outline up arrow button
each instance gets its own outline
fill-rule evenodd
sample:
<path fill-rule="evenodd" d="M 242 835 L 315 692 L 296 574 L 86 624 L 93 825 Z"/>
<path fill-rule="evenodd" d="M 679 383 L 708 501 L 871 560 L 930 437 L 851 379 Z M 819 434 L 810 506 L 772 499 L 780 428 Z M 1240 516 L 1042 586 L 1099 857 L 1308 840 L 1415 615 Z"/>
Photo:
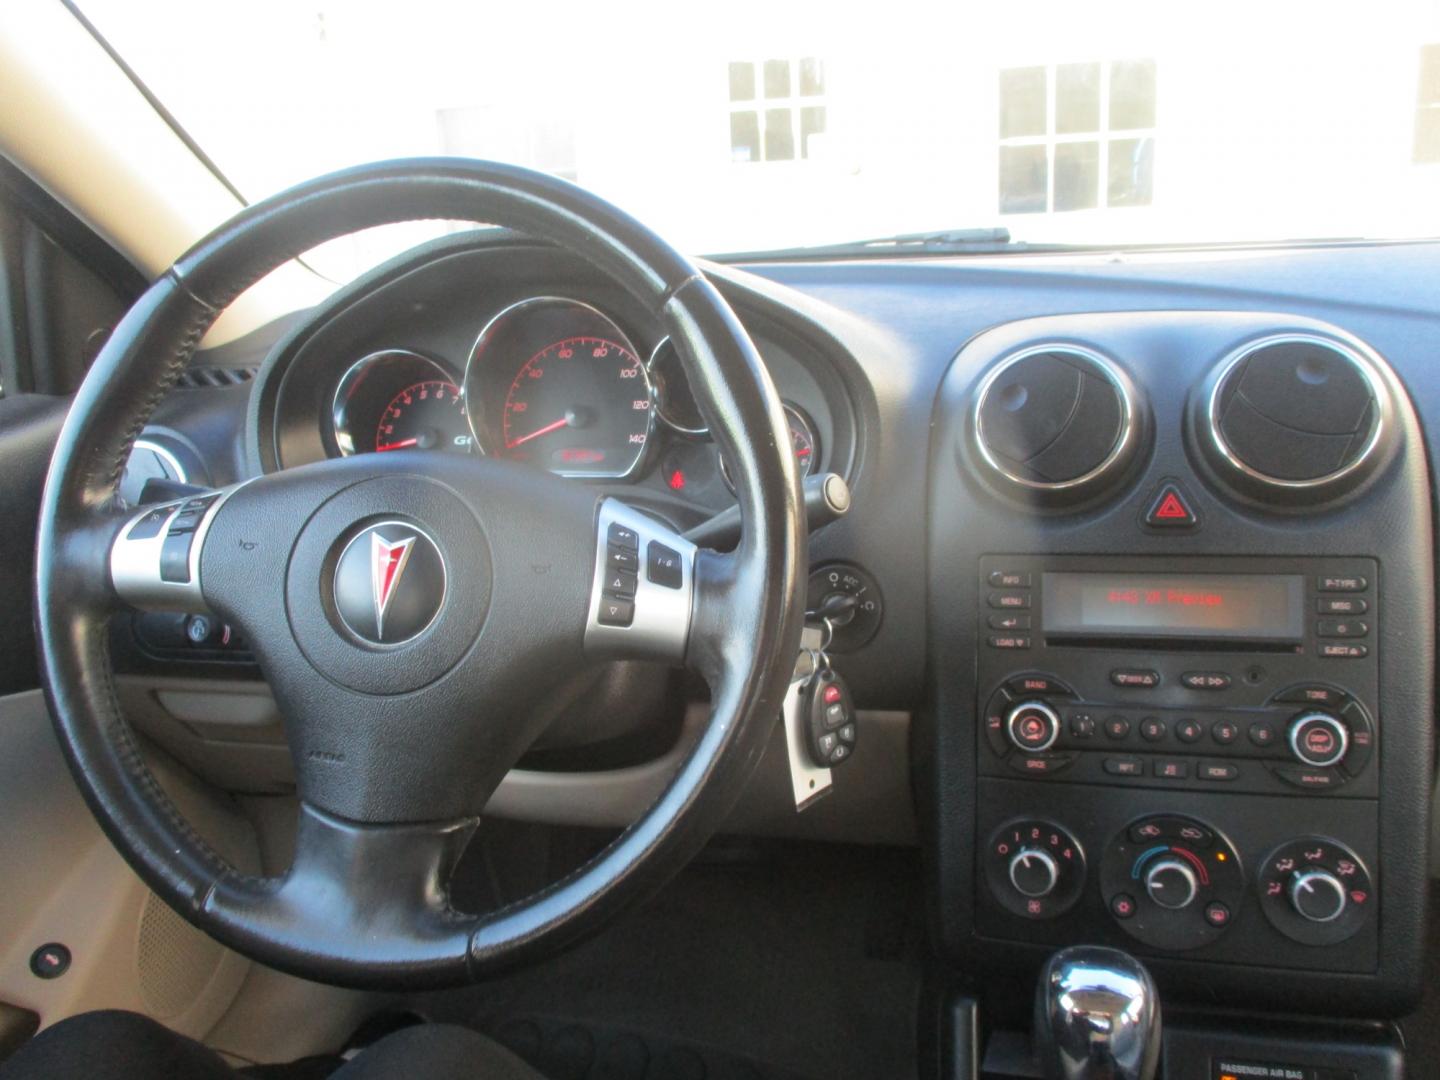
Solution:
<path fill-rule="evenodd" d="M 1168 482 L 1163 484 L 1151 501 L 1144 520 L 1147 526 L 1158 529 L 1192 529 L 1198 524 L 1198 517 L 1176 483 Z"/>

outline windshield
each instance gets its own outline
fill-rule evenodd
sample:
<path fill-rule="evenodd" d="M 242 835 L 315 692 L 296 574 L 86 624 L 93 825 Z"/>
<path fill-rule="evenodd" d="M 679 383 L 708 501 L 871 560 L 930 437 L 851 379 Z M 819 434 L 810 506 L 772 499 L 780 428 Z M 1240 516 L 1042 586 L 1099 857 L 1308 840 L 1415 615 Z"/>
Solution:
<path fill-rule="evenodd" d="M 1016 240 L 1094 245 L 1440 235 L 1440 4 L 1433 0 L 1366 3 L 1214 1 L 1202 5 L 1082 3 L 888 3 L 861 18 L 832 3 L 736 2 L 702 11 L 685 5 L 247 0 L 245 4 L 176 0 L 80 0 L 85 13 L 234 185 L 251 201 L 334 168 L 398 155 L 456 154 L 523 164 L 574 180 L 628 210 L 684 250 L 701 254 L 777 248 L 931 230 L 1004 226 Z M 347 277 L 378 253 L 355 247 L 331 272 Z"/>

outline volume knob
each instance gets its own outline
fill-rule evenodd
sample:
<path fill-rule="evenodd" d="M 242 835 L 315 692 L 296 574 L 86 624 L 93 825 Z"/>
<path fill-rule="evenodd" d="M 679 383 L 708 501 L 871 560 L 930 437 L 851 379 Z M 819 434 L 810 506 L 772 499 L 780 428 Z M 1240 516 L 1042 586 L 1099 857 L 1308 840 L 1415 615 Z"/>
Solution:
<path fill-rule="evenodd" d="M 1314 767 L 1328 767 L 1340 762 L 1348 751 L 1349 734 L 1345 725 L 1335 717 L 1323 712 L 1304 713 L 1292 722 L 1289 732 L 1289 745 L 1296 758 L 1305 764 Z"/>
<path fill-rule="evenodd" d="M 1037 753 L 1048 749 L 1055 743 L 1060 731 L 1060 719 L 1051 707 L 1041 701 L 1027 701 L 1016 705 L 1007 716 L 1006 730 L 1011 743 L 1023 751 Z"/>

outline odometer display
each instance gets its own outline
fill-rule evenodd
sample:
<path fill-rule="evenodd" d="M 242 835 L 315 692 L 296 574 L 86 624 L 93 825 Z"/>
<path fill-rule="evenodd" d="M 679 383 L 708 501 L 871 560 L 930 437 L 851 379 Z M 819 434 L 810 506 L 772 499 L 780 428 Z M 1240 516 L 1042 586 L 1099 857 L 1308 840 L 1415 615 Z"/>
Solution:
<path fill-rule="evenodd" d="M 524 362 L 511 383 L 502 409 L 502 455 L 514 460 L 533 462 L 561 475 L 622 477 L 632 470 L 644 451 L 651 425 L 649 385 L 645 369 L 634 352 L 618 342 L 595 336 L 576 336 L 551 343 Z"/>

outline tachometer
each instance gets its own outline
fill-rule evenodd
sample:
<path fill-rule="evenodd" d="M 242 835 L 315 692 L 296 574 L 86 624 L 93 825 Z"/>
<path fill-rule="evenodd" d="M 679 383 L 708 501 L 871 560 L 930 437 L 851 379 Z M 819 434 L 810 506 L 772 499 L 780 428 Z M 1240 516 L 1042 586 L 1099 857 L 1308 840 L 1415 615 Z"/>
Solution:
<path fill-rule="evenodd" d="M 588 305 L 562 298 L 539 298 L 514 305 L 493 318 L 479 337 L 466 370 L 465 395 L 473 432 L 491 455 L 532 463 L 564 477 L 622 478 L 634 473 L 644 454 L 652 427 L 652 399 L 648 371 L 626 336 L 608 317 Z"/>
<path fill-rule="evenodd" d="M 405 387 L 387 405 L 377 425 L 374 451 L 383 452 L 412 448 L 421 449 L 469 450 L 471 438 L 463 408 L 460 389 L 454 382 L 439 379 L 424 381 Z"/>
<path fill-rule="evenodd" d="M 459 388 L 447 366 L 410 350 L 391 349 L 369 354 L 351 365 L 337 384 L 332 403 L 332 427 L 336 450 L 343 455 L 414 448 L 469 453 L 473 443 Z"/>
<path fill-rule="evenodd" d="M 798 474 L 803 478 L 816 472 L 820 464 L 820 442 L 814 424 L 806 414 L 796 406 L 786 401 L 781 404 L 786 418 L 791 447 L 796 460 Z M 729 465 L 722 453 L 719 458 L 721 477 L 733 493 L 735 489 Z"/>

